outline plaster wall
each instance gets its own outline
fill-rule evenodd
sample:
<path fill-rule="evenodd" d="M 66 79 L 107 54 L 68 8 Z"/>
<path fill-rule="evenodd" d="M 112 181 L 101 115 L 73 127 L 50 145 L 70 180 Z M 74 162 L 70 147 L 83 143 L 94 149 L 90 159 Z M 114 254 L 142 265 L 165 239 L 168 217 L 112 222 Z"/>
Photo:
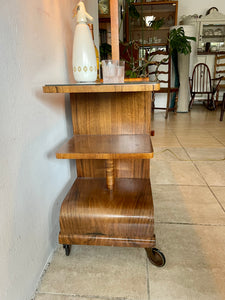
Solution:
<path fill-rule="evenodd" d="M 72 135 L 72 127 L 68 108 L 68 101 L 63 94 L 59 95 L 43 94 L 42 86 L 48 83 L 63 83 L 72 78 L 70 63 L 71 59 L 73 32 L 72 9 L 76 1 L 46 0 L 35 0 L 31 1 L 22 0 L 18 1 L 2 1 L 0 12 L 0 80 L 1 84 L 0 117 L 0 267 L 0 300 L 30 300 L 34 292 L 42 272 L 57 243 L 58 228 L 58 218 L 61 201 L 72 183 L 75 169 L 67 160 L 55 160 L 55 149 L 65 141 L 67 137 Z"/>
<path fill-rule="evenodd" d="M 191 15 L 195 14 L 200 15 L 205 15 L 208 9 L 212 7 L 217 7 L 219 11 L 220 12 L 224 14 L 225 14 L 225 11 L 224 0 L 198 0 L 200 1 L 192 0 L 187 1 L 185 0 L 178 0 L 178 21 L 179 21 L 182 15 Z"/>
<path fill-rule="evenodd" d="M 98 0 L 83 0 L 84 3 L 87 11 L 94 19 L 93 21 L 94 33 L 94 39 L 96 47 L 99 49 L 99 32 L 98 15 Z"/>

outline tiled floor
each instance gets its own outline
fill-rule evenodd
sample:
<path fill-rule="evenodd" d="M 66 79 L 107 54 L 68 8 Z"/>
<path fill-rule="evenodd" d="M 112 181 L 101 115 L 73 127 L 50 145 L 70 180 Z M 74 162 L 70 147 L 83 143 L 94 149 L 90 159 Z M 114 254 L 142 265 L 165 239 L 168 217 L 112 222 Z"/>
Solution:
<path fill-rule="evenodd" d="M 164 120 L 164 112 L 156 111 L 151 125 L 155 131 L 155 136 L 152 138 L 156 156 L 151 160 L 151 176 L 155 213 L 157 245 L 165 254 L 168 263 L 162 268 L 158 268 L 150 264 L 147 259 L 144 250 L 135 248 L 73 246 L 69 257 L 65 256 L 62 247 L 57 250 L 48 269 L 43 277 L 36 296 L 36 300 L 160 300 L 187 300 L 192 299 L 201 300 L 219 300 L 225 299 L 225 157 L 225 121 L 219 122 L 219 111 L 215 112 L 207 111 L 204 107 L 195 105 L 190 114 L 170 114 L 168 120 Z"/>

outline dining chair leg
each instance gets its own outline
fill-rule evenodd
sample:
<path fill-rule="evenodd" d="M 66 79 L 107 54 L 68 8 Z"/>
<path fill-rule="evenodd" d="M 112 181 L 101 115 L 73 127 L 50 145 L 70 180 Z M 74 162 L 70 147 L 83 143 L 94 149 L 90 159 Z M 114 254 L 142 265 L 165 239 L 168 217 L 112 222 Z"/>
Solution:
<path fill-rule="evenodd" d="M 207 98 L 207 107 L 209 108 L 211 103 L 210 103 L 210 100 L 209 100 L 209 93 Z M 211 101 L 212 102 L 212 101 Z"/>
<path fill-rule="evenodd" d="M 215 105 L 217 109 L 219 97 L 219 87 L 216 93 L 216 96 Z"/>
<path fill-rule="evenodd" d="M 196 94 L 193 94 L 191 99 L 189 103 L 189 112 L 191 109 L 194 101 L 195 95 Z"/>
<path fill-rule="evenodd" d="M 216 110 L 215 102 L 214 97 L 214 95 L 211 96 L 211 100 L 210 98 L 210 95 L 208 95 L 207 106 L 205 107 L 209 110 L 212 110 L 210 111 Z"/>
<path fill-rule="evenodd" d="M 214 94 L 212 97 L 212 104 L 213 110 L 216 110 L 216 101 L 214 99 Z"/>
<path fill-rule="evenodd" d="M 221 108 L 220 121 L 223 121 L 223 117 L 225 109 L 225 92 L 223 95 L 222 105 Z"/>
<path fill-rule="evenodd" d="M 178 99 L 178 92 L 176 92 L 175 100 L 174 113 L 176 114 L 177 113 Z"/>
<path fill-rule="evenodd" d="M 151 107 L 152 113 L 154 113 L 155 103 L 155 94 L 153 90 L 152 95 L 152 100 Z"/>
<path fill-rule="evenodd" d="M 168 117 L 169 108 L 170 104 L 170 92 L 168 92 L 167 95 L 167 103 L 166 110 L 165 119 L 169 118 Z"/>

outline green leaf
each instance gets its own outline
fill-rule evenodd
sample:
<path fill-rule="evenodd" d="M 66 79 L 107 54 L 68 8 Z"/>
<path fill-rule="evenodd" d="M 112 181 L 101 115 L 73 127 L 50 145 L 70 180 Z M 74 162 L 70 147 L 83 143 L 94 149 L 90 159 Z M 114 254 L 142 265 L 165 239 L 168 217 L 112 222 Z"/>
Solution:
<path fill-rule="evenodd" d="M 137 19 L 141 16 L 140 15 L 135 6 L 134 5 L 130 5 L 129 8 L 129 16 L 132 18 Z"/>
<path fill-rule="evenodd" d="M 162 19 L 155 20 L 151 22 L 151 26 L 154 30 L 158 30 L 159 28 L 163 26 L 164 22 L 164 18 L 160 18 Z"/>
<path fill-rule="evenodd" d="M 179 28 L 171 30 L 169 36 L 169 38 L 170 52 L 174 52 L 181 53 L 186 55 L 190 53 L 191 53 L 191 45 L 190 40 L 196 41 L 196 38 L 194 37 L 185 36 L 184 30 L 183 27 L 179 27 Z"/>
<path fill-rule="evenodd" d="M 127 70 L 125 73 L 127 77 L 131 77 L 130 76 L 132 72 L 131 70 Z"/>
<path fill-rule="evenodd" d="M 137 74 L 135 72 L 131 72 L 130 77 L 131 78 L 137 78 Z"/>

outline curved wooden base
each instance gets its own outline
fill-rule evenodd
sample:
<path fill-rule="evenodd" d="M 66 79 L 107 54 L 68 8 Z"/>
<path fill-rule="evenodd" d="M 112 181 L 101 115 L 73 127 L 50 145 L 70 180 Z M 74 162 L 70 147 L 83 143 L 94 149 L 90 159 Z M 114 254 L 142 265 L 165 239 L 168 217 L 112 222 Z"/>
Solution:
<path fill-rule="evenodd" d="M 155 246 L 154 225 L 153 206 L 150 182 L 150 179 L 115 179 L 114 190 L 107 190 L 106 178 L 99 178 L 95 179 L 85 178 L 78 178 L 75 182 L 62 204 L 60 214 L 60 226 L 59 243 L 64 244 L 98 245 L 113 246 L 121 246 L 149 248 Z"/>
<path fill-rule="evenodd" d="M 60 233 L 59 236 L 59 243 L 61 244 L 76 245 L 93 245 L 108 246 L 129 247 L 151 248 L 155 246 L 155 238 L 149 239 L 148 240 L 137 238 L 127 238 L 106 236 L 96 235 L 75 235 L 77 234 L 71 235 L 64 235 Z"/>

